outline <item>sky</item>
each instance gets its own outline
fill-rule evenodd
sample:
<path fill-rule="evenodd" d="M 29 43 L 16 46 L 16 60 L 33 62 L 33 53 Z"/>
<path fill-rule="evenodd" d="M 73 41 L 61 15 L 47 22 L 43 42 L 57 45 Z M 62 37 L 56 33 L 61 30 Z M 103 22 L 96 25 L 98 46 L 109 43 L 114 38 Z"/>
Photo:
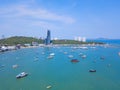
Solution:
<path fill-rule="evenodd" d="M 4 37 L 19 36 L 27 36 L 41 38 L 39 37 L 45 38 L 46 36 L 47 30 L 50 30 L 52 38 L 65 39 L 74 39 L 74 37 L 86 37 L 87 39 L 94 38 L 103 38 L 116 39 L 120 39 L 120 0 L 0 0 L 0 38 Z"/>

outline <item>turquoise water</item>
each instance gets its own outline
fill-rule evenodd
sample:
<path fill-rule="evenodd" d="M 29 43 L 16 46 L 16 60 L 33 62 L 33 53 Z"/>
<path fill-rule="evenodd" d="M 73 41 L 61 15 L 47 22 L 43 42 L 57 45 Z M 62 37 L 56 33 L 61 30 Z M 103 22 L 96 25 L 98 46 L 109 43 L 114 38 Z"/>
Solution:
<path fill-rule="evenodd" d="M 74 48 L 74 46 L 62 46 L 60 47 L 45 47 L 33 48 L 21 49 L 16 51 L 12 51 L 3 53 L 0 53 L 0 65 L 4 65 L 4 67 L 0 67 L 0 90 L 47 90 L 47 86 L 51 85 L 52 86 L 51 90 L 120 90 L 120 57 L 117 52 L 120 52 L 120 47 L 118 46 L 109 46 L 111 47 L 97 46 L 94 48 L 88 47 L 87 51 L 86 49 Z M 22 72 L 24 71 L 30 74 L 26 77 L 20 79 L 16 79 L 16 75 Z M 70 60 L 72 59 L 77 59 L 81 62 L 75 63 L 71 63 Z M 48 57 L 50 53 L 55 53 L 54 57 L 50 59 L 46 58 Z M 89 69 L 96 69 L 96 72 L 92 73 L 89 72 Z M 85 59 L 81 58 L 80 53 L 81 53 L 87 57 Z M 12 66 L 14 65 L 17 64 L 18 68 L 13 69 Z M 74 55 L 73 56 L 72 58 L 67 57 L 70 55 Z M 105 59 L 100 59 L 101 55 Z"/>

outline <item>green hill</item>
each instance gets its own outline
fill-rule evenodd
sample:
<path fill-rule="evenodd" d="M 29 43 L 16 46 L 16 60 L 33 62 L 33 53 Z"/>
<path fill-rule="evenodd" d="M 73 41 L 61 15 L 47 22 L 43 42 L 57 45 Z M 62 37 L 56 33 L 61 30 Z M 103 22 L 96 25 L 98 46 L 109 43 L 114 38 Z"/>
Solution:
<path fill-rule="evenodd" d="M 17 36 L 13 36 L 15 37 L 12 37 L 4 39 L 0 39 L 0 43 L 1 45 L 5 44 L 10 45 L 23 44 L 30 43 L 31 44 L 33 42 L 43 43 L 43 40 L 31 37 Z"/>
<path fill-rule="evenodd" d="M 55 44 L 94 44 L 92 43 L 97 44 L 105 44 L 101 42 L 83 42 L 72 40 L 53 40 L 52 43 Z"/>
<path fill-rule="evenodd" d="M 27 43 L 31 44 L 33 42 L 38 42 L 39 44 L 43 44 L 44 42 L 44 40 L 31 37 L 17 36 L 13 36 L 15 37 L 12 37 L 4 39 L 0 39 L 0 45 L 6 45 L 4 44 L 11 45 L 24 44 L 29 44 Z M 53 40 L 52 43 L 55 44 L 94 44 L 92 43 L 97 44 L 104 44 L 100 42 L 83 42 L 72 40 Z"/>

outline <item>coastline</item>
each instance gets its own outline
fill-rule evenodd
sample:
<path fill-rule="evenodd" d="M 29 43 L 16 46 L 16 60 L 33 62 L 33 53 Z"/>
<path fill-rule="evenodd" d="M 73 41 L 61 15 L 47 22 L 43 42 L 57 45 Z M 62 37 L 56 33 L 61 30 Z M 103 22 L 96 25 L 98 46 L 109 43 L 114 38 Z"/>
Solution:
<path fill-rule="evenodd" d="M 85 49 L 85 47 L 90 47 L 103 46 L 108 46 L 108 44 L 52 44 L 48 45 L 42 44 L 37 45 L 39 46 L 20 46 L 20 48 L 19 49 L 14 46 L 16 45 L 12 46 L 7 46 L 7 49 L 5 50 L 0 50 L 0 52 L 4 52 L 16 50 L 23 49 L 32 48 L 45 47 L 57 47 L 64 46 L 62 47 L 72 46 L 78 48 Z"/>

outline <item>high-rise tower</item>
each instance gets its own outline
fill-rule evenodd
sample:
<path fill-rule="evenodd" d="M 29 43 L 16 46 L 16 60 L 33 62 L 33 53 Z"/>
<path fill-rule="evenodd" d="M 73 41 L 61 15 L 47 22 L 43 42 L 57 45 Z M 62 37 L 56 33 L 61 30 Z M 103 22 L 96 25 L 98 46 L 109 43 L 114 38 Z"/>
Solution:
<path fill-rule="evenodd" d="M 47 32 L 47 36 L 45 40 L 45 44 L 47 45 L 51 43 L 51 33 L 49 29 Z"/>

